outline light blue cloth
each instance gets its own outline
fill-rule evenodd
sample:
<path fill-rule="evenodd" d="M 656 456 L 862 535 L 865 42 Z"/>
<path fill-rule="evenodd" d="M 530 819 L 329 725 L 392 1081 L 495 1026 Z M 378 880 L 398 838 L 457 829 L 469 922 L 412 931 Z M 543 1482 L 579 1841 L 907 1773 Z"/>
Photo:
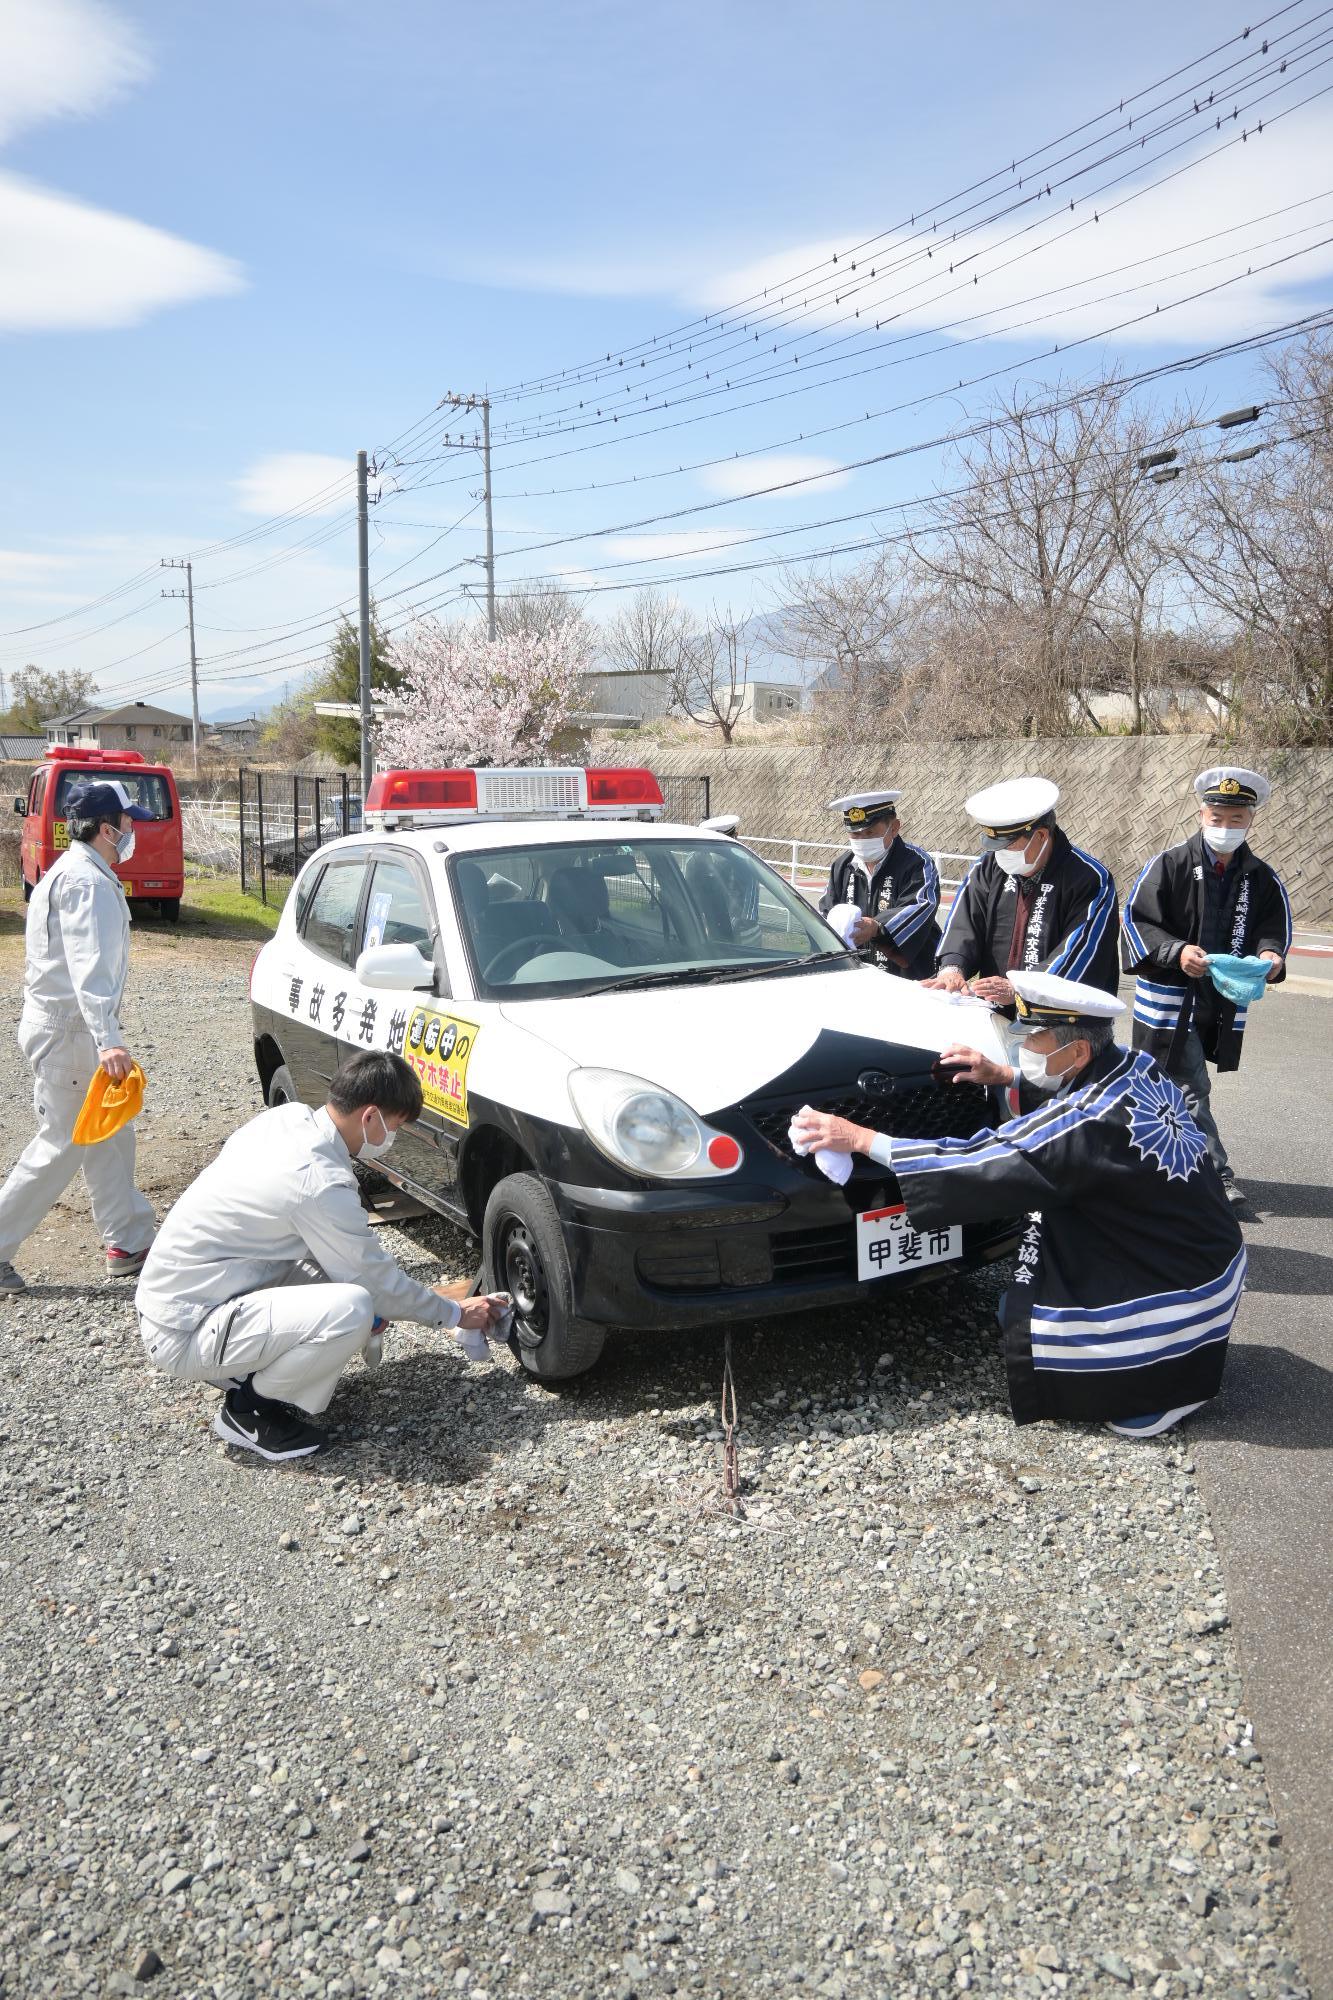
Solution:
<path fill-rule="evenodd" d="M 1258 1001 L 1264 993 L 1272 966 L 1271 961 L 1255 956 L 1238 956 L 1230 954 L 1216 954 L 1208 956 L 1208 968 L 1213 984 L 1224 997 L 1242 1007 Z"/>

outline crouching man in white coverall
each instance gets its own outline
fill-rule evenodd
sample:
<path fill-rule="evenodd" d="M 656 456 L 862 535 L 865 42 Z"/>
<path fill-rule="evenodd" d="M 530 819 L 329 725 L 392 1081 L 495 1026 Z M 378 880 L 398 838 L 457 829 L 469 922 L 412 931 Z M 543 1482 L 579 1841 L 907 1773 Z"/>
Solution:
<path fill-rule="evenodd" d="M 125 1077 L 133 1064 L 118 1020 L 129 966 L 130 915 L 114 865 L 133 852 L 134 831 L 125 793 L 117 783 L 96 781 L 75 792 L 68 805 L 69 847 L 34 888 L 27 915 L 25 988 L 18 1041 L 35 1077 L 34 1105 L 39 1127 L 0 1190 L 0 1292 L 20 1293 L 26 1286 L 11 1260 L 82 1168 L 105 1249 L 108 1276 L 130 1276 L 141 1271 L 154 1230 L 154 1211 L 134 1186 L 135 1134 L 133 1121 L 95 1146 L 74 1146 L 72 1134 L 89 1085 L 99 1064 L 114 1081 Z"/>
<path fill-rule="evenodd" d="M 212 1429 L 224 1442 L 278 1463 L 324 1450 L 328 1434 L 307 1420 L 325 1411 L 345 1366 L 358 1354 L 377 1367 L 382 1326 L 394 1318 L 485 1333 L 500 1321 L 502 1303 L 482 1296 L 461 1305 L 411 1278 L 376 1241 L 360 1202 L 351 1161 L 383 1158 L 400 1126 L 421 1114 L 422 1094 L 416 1075 L 401 1057 L 371 1050 L 352 1059 L 335 1075 L 323 1109 L 292 1103 L 266 1111 L 239 1130 L 170 1211 L 149 1256 L 135 1295 L 142 1337 L 150 1359 L 166 1373 L 226 1389 Z"/>

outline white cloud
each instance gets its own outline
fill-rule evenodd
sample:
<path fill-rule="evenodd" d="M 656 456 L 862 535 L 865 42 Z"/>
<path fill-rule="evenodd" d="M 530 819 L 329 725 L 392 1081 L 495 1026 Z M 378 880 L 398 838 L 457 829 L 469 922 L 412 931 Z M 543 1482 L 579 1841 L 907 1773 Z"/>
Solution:
<path fill-rule="evenodd" d="M 355 496 L 355 471 L 350 459 L 315 453 L 291 452 L 269 455 L 255 463 L 235 484 L 238 506 L 243 512 L 268 517 L 302 506 L 312 519 L 334 515 L 351 505 Z M 318 494 L 318 504 L 306 505 Z"/>
<path fill-rule="evenodd" d="M 129 327 L 164 308 L 239 291 L 245 282 L 241 267 L 231 259 L 143 222 L 115 214 L 12 174 L 0 173 L 0 332 L 68 331 Z M 45 119 L 96 112 L 147 77 L 150 65 L 130 26 L 100 0 L 0 0 L 0 144 Z"/>
<path fill-rule="evenodd" d="M 41 575 L 67 567 L 73 559 L 69 557 L 0 548 L 0 581 L 7 583 L 11 580 L 30 582 L 37 580 Z"/>
<path fill-rule="evenodd" d="M 650 560 L 670 561 L 687 559 L 747 542 L 754 538 L 754 531 L 721 527 L 654 534 L 632 534 L 610 538 L 606 545 L 613 557 L 623 560 Z"/>
<path fill-rule="evenodd" d="M 6 275 L 0 294 L 0 330 L 18 332 L 71 330 L 133 326 L 156 310 L 203 297 L 233 294 L 245 285 L 241 269 L 234 261 L 149 225 L 90 206 L 0 172 L 0 267 Z"/>
<path fill-rule="evenodd" d="M 0 144 L 47 118 L 93 112 L 144 79 L 150 70 L 147 58 L 130 26 L 98 0 L 0 0 L 0 40 L 5 56 L 0 68 Z"/>
<path fill-rule="evenodd" d="M 744 495 L 795 481 L 802 481 L 766 498 L 801 498 L 812 490 L 824 491 L 846 483 L 852 475 L 839 461 L 814 454 L 779 453 L 753 457 L 745 457 L 704 469 L 701 482 L 713 492 L 729 497 Z"/>

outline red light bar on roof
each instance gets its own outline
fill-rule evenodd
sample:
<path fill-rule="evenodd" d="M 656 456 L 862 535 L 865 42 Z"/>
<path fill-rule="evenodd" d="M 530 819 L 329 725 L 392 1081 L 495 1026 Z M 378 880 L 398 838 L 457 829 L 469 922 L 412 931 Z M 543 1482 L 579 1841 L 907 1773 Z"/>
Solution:
<path fill-rule="evenodd" d="M 397 769 L 378 773 L 371 781 L 366 800 L 366 823 L 378 830 L 478 820 L 593 818 L 657 818 L 662 810 L 662 794 L 655 776 L 646 769 L 591 769 L 583 767 L 493 767 L 414 771 Z"/>
<path fill-rule="evenodd" d="M 46 760 L 72 762 L 91 765 L 143 765 L 146 761 L 140 752 L 127 750 L 115 751 L 98 748 L 82 748 L 71 745 L 50 746 L 45 753 Z"/>

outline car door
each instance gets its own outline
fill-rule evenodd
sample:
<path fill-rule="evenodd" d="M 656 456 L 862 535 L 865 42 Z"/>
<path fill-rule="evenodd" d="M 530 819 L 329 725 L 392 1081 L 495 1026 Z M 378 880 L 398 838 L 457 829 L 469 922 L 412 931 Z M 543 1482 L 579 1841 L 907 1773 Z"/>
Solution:
<path fill-rule="evenodd" d="M 365 848 L 343 853 L 334 851 L 324 863 L 312 863 L 313 885 L 303 907 L 299 903 L 289 962 L 282 965 L 285 1011 L 291 1023 L 282 1048 L 302 1100 L 315 1106 L 325 1103 L 333 1074 L 355 1049 L 357 1010 L 354 968 L 371 853 Z M 304 891 L 306 878 L 302 876 L 297 892 Z"/>
<path fill-rule="evenodd" d="M 422 1044 L 437 1016 L 436 1039 L 447 1033 L 448 995 L 435 901 L 427 873 L 420 859 L 407 849 L 385 848 L 377 850 L 363 902 L 359 950 L 381 945 L 410 944 L 436 967 L 435 990 L 421 989 L 379 993 L 375 997 L 388 1014 L 384 1038 L 376 1031 L 375 1043 L 404 1056 L 406 1039 L 415 1020 L 421 1028 L 417 1041 Z M 393 1169 L 437 1196 L 451 1193 L 457 1186 L 458 1128 L 427 1104 L 419 1120 L 401 1129 L 392 1154 Z"/>

